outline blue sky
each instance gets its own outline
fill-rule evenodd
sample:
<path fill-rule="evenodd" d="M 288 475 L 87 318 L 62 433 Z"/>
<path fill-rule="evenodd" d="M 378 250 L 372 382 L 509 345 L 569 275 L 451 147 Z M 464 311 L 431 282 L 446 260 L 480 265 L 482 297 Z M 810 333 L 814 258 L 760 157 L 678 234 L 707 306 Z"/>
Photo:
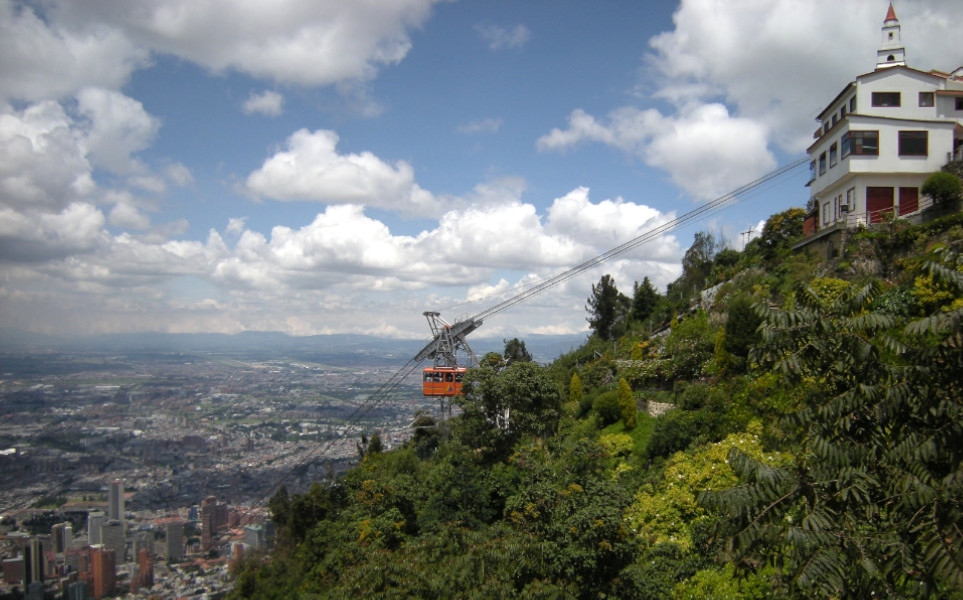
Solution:
<path fill-rule="evenodd" d="M 821 108 L 854 76 L 872 70 L 888 2 L 876 0 L 585 1 L 287 0 L 252 2 L 177 0 L 0 0 L 0 325 L 47 333 L 283 331 L 295 335 L 350 332 L 417 338 L 428 334 L 421 312 L 436 309 L 451 321 L 483 310 L 547 278 L 639 235 L 803 155 Z M 807 202 L 806 173 L 797 171 L 728 210 L 672 233 L 492 319 L 481 332 L 494 336 L 583 332 L 590 285 L 609 272 L 624 292 L 646 276 L 662 288 L 680 274 L 680 259 L 696 231 L 708 229 L 739 249 L 744 231 L 774 213 Z M 957 37 L 963 6 L 956 0 L 896 1 L 910 67 L 950 70 L 963 64 Z"/>

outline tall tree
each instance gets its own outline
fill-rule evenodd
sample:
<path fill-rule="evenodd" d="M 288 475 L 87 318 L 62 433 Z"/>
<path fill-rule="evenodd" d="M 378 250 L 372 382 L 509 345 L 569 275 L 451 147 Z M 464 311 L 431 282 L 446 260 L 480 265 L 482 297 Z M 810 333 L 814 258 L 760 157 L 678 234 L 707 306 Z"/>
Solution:
<path fill-rule="evenodd" d="M 667 291 L 670 298 L 678 306 L 687 304 L 690 298 L 705 287 L 712 270 L 714 258 L 720 246 L 712 232 L 700 231 L 695 234 L 693 244 L 685 253 L 682 261 L 683 273 L 678 279 L 670 284 Z"/>
<path fill-rule="evenodd" d="M 453 400 L 461 405 L 463 412 L 459 425 L 462 442 L 473 448 L 486 448 L 494 458 L 506 453 L 517 440 L 526 435 L 548 436 L 556 431 L 561 415 L 562 396 L 557 385 L 544 368 L 533 362 L 516 362 L 499 371 L 486 365 L 471 370 L 466 374 L 462 394 Z"/>
<path fill-rule="evenodd" d="M 686 252 L 683 257 L 682 263 L 684 274 L 691 274 L 694 276 L 702 275 L 703 277 L 707 275 L 717 251 L 719 249 L 719 245 L 714 235 L 710 232 L 704 231 L 700 231 L 695 234 L 693 244 Z"/>
<path fill-rule="evenodd" d="M 628 297 L 618 290 L 610 274 L 604 274 L 597 285 L 592 285 L 592 294 L 588 299 L 586 309 L 589 313 L 587 320 L 592 330 L 600 339 L 607 340 L 616 339 L 621 332 L 621 328 L 631 303 Z"/>
<path fill-rule="evenodd" d="M 631 318 L 635 321 L 641 323 L 646 321 L 654 312 L 660 296 L 658 291 L 646 276 L 641 284 L 635 282 L 634 286 L 631 311 Z"/>
<path fill-rule="evenodd" d="M 621 415 L 625 429 L 629 430 L 634 429 L 637 423 L 637 408 L 633 392 L 626 379 L 621 378 L 619 382 L 618 391 L 618 398 Z"/>
<path fill-rule="evenodd" d="M 577 404 L 581 403 L 583 396 L 583 389 L 581 380 L 578 375 L 578 373 L 574 373 L 570 381 L 569 390 L 569 401 Z"/>
<path fill-rule="evenodd" d="M 724 329 L 723 347 L 734 358 L 732 367 L 736 372 L 744 371 L 746 366 L 746 360 L 750 351 L 761 339 L 761 334 L 757 331 L 762 319 L 753 308 L 751 299 L 747 296 L 741 294 L 729 301 L 728 314 Z"/>
<path fill-rule="evenodd" d="M 505 345 L 503 356 L 507 364 L 518 362 L 529 362 L 533 361 L 533 357 L 527 350 L 524 341 L 514 338 L 510 340 L 504 339 L 503 342 Z"/>

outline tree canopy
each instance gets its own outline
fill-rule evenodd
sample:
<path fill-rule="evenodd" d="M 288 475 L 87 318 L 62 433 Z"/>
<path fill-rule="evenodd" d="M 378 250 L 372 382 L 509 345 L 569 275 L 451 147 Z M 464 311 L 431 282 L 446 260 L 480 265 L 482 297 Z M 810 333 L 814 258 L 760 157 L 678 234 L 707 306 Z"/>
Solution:
<path fill-rule="evenodd" d="M 592 285 L 592 294 L 588 299 L 586 309 L 589 313 L 588 322 L 590 327 L 599 338 L 605 340 L 615 339 L 621 333 L 623 324 L 631 303 L 628 297 L 619 291 L 610 275 L 604 274 L 598 284 Z"/>

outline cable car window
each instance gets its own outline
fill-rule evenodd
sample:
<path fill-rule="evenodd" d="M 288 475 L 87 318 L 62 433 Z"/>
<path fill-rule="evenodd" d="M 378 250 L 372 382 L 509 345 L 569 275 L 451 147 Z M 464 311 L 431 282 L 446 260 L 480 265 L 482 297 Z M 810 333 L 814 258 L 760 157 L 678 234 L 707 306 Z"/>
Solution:
<path fill-rule="evenodd" d="M 445 381 L 448 382 L 452 382 L 453 380 L 453 374 L 451 373 L 446 373 L 445 376 Z"/>

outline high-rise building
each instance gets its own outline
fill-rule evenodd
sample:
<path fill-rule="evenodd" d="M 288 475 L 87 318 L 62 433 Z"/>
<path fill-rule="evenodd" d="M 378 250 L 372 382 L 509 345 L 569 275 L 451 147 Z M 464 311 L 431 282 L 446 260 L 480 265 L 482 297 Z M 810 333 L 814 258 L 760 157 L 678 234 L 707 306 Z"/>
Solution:
<path fill-rule="evenodd" d="M 44 585 L 42 581 L 33 581 L 27 585 L 25 600 L 45 600 Z"/>
<path fill-rule="evenodd" d="M 43 581 L 46 574 L 45 562 L 46 560 L 44 552 L 43 543 L 38 538 L 31 538 L 24 548 L 24 584 L 27 585 L 34 581 Z"/>
<path fill-rule="evenodd" d="M 137 574 L 132 578 L 130 592 L 135 593 L 141 589 L 153 587 L 154 579 L 152 553 L 146 548 L 141 548 L 137 556 Z"/>
<path fill-rule="evenodd" d="M 123 562 L 126 558 L 126 537 L 123 523 L 115 520 L 104 522 L 101 528 L 102 536 L 102 545 L 113 550 L 116 558 L 119 562 Z"/>
<path fill-rule="evenodd" d="M 116 586 L 116 563 L 115 554 L 112 549 L 101 546 L 95 546 L 90 548 L 90 572 L 92 584 L 92 594 L 95 599 L 99 599 L 111 593 Z"/>
<path fill-rule="evenodd" d="M 177 521 L 167 523 L 166 534 L 166 540 L 165 553 L 167 560 L 172 562 L 182 560 L 184 556 L 184 526 L 183 522 Z"/>
<path fill-rule="evenodd" d="M 73 542 L 72 527 L 71 523 L 67 522 L 52 525 L 52 549 L 55 554 L 63 554 L 70 550 Z"/>
<path fill-rule="evenodd" d="M 67 590 L 67 594 L 66 596 L 67 600 L 87 600 L 86 587 L 86 583 L 79 581 L 69 584 Z"/>
<path fill-rule="evenodd" d="M 243 529 L 243 538 L 244 544 L 250 547 L 254 550 L 263 550 L 266 546 L 265 542 L 264 529 L 261 525 L 246 525 Z"/>
<path fill-rule="evenodd" d="M 142 549 L 147 549 L 150 554 L 153 555 L 153 534 L 149 531 L 140 531 L 133 535 L 133 546 L 131 555 L 133 560 L 137 560 Z"/>
<path fill-rule="evenodd" d="M 123 482 L 120 480 L 113 480 L 109 482 L 108 495 L 108 505 L 107 520 L 114 520 L 123 521 L 125 517 L 124 494 Z"/>
<path fill-rule="evenodd" d="M 101 511 L 95 511 L 88 513 L 87 524 L 88 545 L 97 545 L 102 543 L 101 529 L 102 525 L 105 520 L 105 513 Z"/>
<path fill-rule="evenodd" d="M 8 584 L 22 583 L 24 579 L 24 557 L 20 556 L 15 558 L 5 559 L 2 562 L 4 582 Z"/>
<path fill-rule="evenodd" d="M 201 507 L 201 538 L 202 548 L 207 549 L 212 545 L 216 532 L 217 510 L 217 501 L 215 496 L 209 496 L 203 500 Z"/>

